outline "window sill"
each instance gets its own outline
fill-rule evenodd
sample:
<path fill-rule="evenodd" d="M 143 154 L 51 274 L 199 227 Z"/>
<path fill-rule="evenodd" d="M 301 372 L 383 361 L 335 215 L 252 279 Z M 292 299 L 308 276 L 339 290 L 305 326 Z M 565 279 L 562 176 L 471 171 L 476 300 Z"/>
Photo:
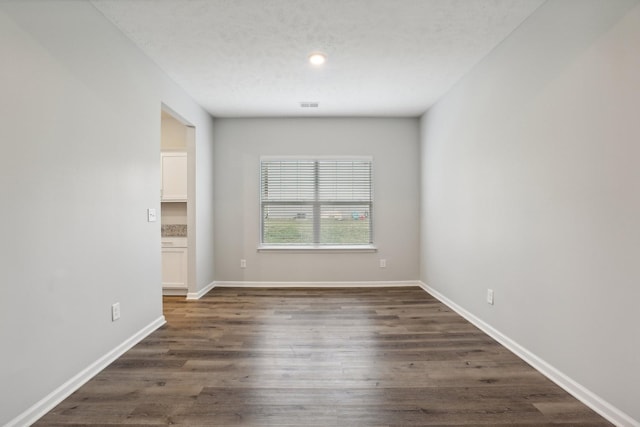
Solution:
<path fill-rule="evenodd" d="M 262 245 L 257 248 L 257 252 L 286 252 L 293 253 L 297 252 L 300 253 L 324 253 L 328 252 L 335 253 L 370 253 L 377 252 L 377 247 L 374 245 L 337 245 L 333 246 L 325 245 L 298 245 L 300 246 L 292 245 Z"/>

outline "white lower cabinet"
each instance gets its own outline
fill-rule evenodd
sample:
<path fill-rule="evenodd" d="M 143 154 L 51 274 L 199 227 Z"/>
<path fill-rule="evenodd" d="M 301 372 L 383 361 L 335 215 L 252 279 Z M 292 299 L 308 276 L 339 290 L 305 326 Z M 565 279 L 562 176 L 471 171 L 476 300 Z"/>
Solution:
<path fill-rule="evenodd" d="M 187 258 L 186 238 L 162 238 L 162 279 L 163 293 L 166 295 L 185 295 L 188 289 Z"/>

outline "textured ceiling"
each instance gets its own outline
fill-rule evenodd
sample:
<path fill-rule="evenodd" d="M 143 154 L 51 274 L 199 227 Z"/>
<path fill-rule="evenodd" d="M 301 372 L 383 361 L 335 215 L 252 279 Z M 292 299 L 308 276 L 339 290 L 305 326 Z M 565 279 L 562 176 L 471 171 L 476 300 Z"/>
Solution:
<path fill-rule="evenodd" d="M 302 116 L 416 116 L 421 114 L 534 11 L 545 0 L 128 0 L 92 0 L 94 5 L 201 105 L 213 115 L 219 117 Z M 313 50 L 327 53 L 327 64 L 318 68 L 308 64 L 307 57 Z M 299 102 L 320 102 L 317 109 L 301 108 Z"/>

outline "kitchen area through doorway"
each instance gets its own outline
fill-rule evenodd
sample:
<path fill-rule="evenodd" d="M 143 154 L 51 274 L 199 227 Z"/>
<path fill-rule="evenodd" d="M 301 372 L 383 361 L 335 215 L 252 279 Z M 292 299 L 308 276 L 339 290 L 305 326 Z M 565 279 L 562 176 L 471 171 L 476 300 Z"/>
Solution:
<path fill-rule="evenodd" d="M 163 295 L 186 296 L 189 289 L 189 231 L 189 166 L 188 151 L 189 139 L 193 134 L 193 128 L 187 125 L 169 112 L 163 109 L 161 113 L 161 150 L 160 154 L 161 168 L 161 243 L 162 283 Z"/>

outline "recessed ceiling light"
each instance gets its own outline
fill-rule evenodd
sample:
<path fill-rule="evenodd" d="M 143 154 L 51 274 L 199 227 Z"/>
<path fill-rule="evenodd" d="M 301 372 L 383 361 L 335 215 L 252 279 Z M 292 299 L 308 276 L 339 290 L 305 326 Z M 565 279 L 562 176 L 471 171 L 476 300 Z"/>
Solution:
<path fill-rule="evenodd" d="M 319 52 L 315 52 L 309 55 L 309 62 L 313 65 L 318 66 L 324 64 L 326 61 L 326 54 Z"/>

